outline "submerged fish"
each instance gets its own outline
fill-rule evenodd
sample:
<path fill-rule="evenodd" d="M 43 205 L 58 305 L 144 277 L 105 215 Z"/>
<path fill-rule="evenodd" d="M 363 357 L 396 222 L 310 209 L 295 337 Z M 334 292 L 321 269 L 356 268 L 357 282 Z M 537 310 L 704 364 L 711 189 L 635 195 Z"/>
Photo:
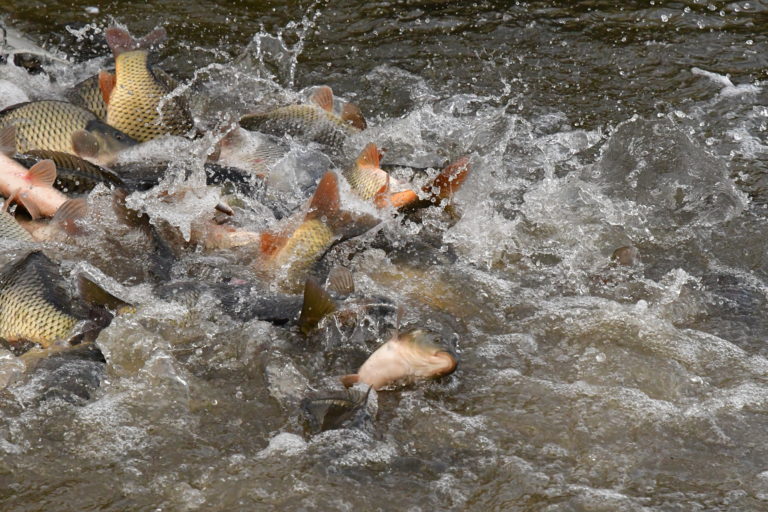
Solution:
<path fill-rule="evenodd" d="M 248 171 L 260 178 L 264 178 L 269 172 L 271 167 L 288 153 L 288 149 L 266 136 L 257 137 L 241 128 L 236 128 L 226 133 L 217 143 L 213 154 L 209 159 L 223 165 L 243 169 Z"/>
<path fill-rule="evenodd" d="M 244 115 L 240 120 L 240 124 L 243 128 L 279 136 L 286 134 L 332 146 L 341 146 L 348 136 L 355 134 L 366 128 L 365 122 L 358 108 L 352 104 L 345 104 L 349 107 L 334 110 L 334 99 L 331 87 L 324 86 L 318 87 L 309 99 L 309 103 L 284 106 L 267 112 Z"/>
<path fill-rule="evenodd" d="M 369 386 L 367 391 L 352 389 L 327 394 L 312 398 L 304 398 L 299 405 L 308 425 L 312 434 L 330 430 L 345 428 L 365 428 L 372 420 L 372 416 L 368 409 L 368 399 L 373 388 Z"/>
<path fill-rule="evenodd" d="M 157 29 L 140 40 L 136 40 L 127 31 L 113 26 L 105 31 L 107 42 L 115 57 L 115 75 L 102 71 L 99 75 L 99 84 L 107 110 L 107 122 L 142 142 L 167 134 L 186 136 L 195 127 L 186 100 L 180 96 L 168 96 L 176 87 L 166 74 L 157 73 L 148 64 L 150 46 L 160 42 L 167 37 L 164 29 Z"/>
<path fill-rule="evenodd" d="M 33 219 L 43 216 L 51 217 L 68 198 L 53 187 L 56 177 L 56 169 L 54 163 L 49 160 L 44 160 L 27 169 L 0 150 L 0 194 L 7 198 L 4 204 L 5 209 L 14 201 L 21 203 L 27 210 Z"/>
<path fill-rule="evenodd" d="M 364 200 L 372 201 L 380 208 L 390 205 L 395 208 L 414 207 L 421 207 L 439 203 L 444 199 L 449 198 L 461 185 L 468 175 L 469 171 L 469 157 L 462 157 L 444 168 L 431 183 L 422 188 L 422 197 L 407 184 L 399 182 L 382 169 L 380 165 L 381 155 L 375 144 L 369 143 L 363 150 L 353 166 L 346 169 L 343 174 L 356 194 Z"/>
<path fill-rule="evenodd" d="M 79 334 L 90 334 L 106 325 L 111 317 L 94 310 L 89 311 L 82 303 L 72 300 L 66 290 L 66 283 L 59 273 L 58 266 L 40 251 L 34 251 L 18 261 L 7 266 L 0 271 L 0 337 L 10 343 L 29 342 L 36 343 L 45 348 L 61 340 L 67 340 Z M 96 285 L 84 279 L 80 281 L 81 290 Z M 86 324 L 89 319 L 94 322 L 78 332 L 75 328 L 79 322 Z"/>
<path fill-rule="evenodd" d="M 75 105 L 66 102 L 53 100 L 43 100 L 18 104 L 0 111 L 0 128 L 5 144 L 11 144 L 20 153 L 26 153 L 32 150 L 47 150 L 72 154 L 102 165 L 109 165 L 115 161 L 120 151 L 136 144 L 135 140 L 119 130 L 100 121 L 93 113 Z"/>
<path fill-rule="evenodd" d="M 370 356 L 355 374 L 342 377 L 342 382 L 346 387 L 359 381 L 367 384 L 378 390 L 384 387 L 399 384 L 407 384 L 422 379 L 434 378 L 452 373 L 457 365 L 457 357 L 453 351 L 445 348 L 436 334 L 422 329 L 416 329 L 400 335 L 396 335 L 381 346 Z"/>

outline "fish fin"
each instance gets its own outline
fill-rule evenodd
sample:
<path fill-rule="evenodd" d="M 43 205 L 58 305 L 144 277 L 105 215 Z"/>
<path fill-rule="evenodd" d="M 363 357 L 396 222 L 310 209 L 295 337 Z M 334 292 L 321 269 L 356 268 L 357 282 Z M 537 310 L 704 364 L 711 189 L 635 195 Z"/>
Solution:
<path fill-rule="evenodd" d="M 134 306 L 116 297 L 102 288 L 102 287 L 82 274 L 77 274 L 77 286 L 80 296 L 88 303 L 95 306 L 105 307 L 113 311 L 119 312 L 126 312 L 134 309 Z"/>
<path fill-rule="evenodd" d="M 155 29 L 141 38 L 141 39 L 137 41 L 138 49 L 142 49 L 149 50 L 157 46 L 167 40 L 167 33 L 164 27 L 159 28 Z"/>
<path fill-rule="evenodd" d="M 123 53 L 138 49 L 139 45 L 138 41 L 126 30 L 118 27 L 110 27 L 106 29 L 104 33 L 107 44 L 112 51 L 114 57 L 116 57 Z"/>
<path fill-rule="evenodd" d="M 377 147 L 374 143 L 369 143 L 364 148 L 356 160 L 356 165 L 360 168 L 379 168 L 382 154 L 379 151 Z"/>
<path fill-rule="evenodd" d="M 10 206 L 13 202 L 18 200 L 18 191 L 14 191 L 10 196 L 5 199 L 1 209 L 0 210 L 1 212 L 6 213 L 6 212 L 10 214 L 10 212 L 8 212 Z"/>
<path fill-rule="evenodd" d="M 331 112 L 333 111 L 333 94 L 332 89 L 328 86 L 319 86 L 313 93 L 309 98 L 311 102 L 317 105 L 326 111 Z"/>
<path fill-rule="evenodd" d="M 10 157 L 16 153 L 16 128 L 13 124 L 6 126 L 0 130 L 0 153 Z"/>
<path fill-rule="evenodd" d="M 387 198 L 389 203 L 395 208 L 399 208 L 407 206 L 417 201 L 419 198 L 415 191 L 411 190 L 407 190 L 391 194 Z"/>
<path fill-rule="evenodd" d="M 28 178 L 32 186 L 51 187 L 56 180 L 56 164 L 51 160 L 42 160 L 31 167 L 28 171 Z"/>
<path fill-rule="evenodd" d="M 328 287 L 337 293 L 344 296 L 348 296 L 355 292 L 355 287 L 352 273 L 347 267 L 335 266 L 331 270 L 328 276 Z"/>
<path fill-rule="evenodd" d="M 42 217 L 42 214 L 40 210 L 34 202 L 26 200 L 24 193 L 19 190 L 14 191 L 6 201 L 6 204 L 9 204 L 14 201 L 23 205 L 33 220 Z"/>
<path fill-rule="evenodd" d="M 88 210 L 86 198 L 78 198 L 76 199 L 70 199 L 64 202 L 57 210 L 52 219 L 52 222 L 59 225 L 66 232 L 70 235 L 77 235 L 80 231 L 77 225 L 76 221 L 85 217 Z"/>
<path fill-rule="evenodd" d="M 358 106 L 352 103 L 346 103 L 342 110 L 341 118 L 350 125 L 360 130 L 364 130 L 368 127 L 366 121 L 361 111 Z"/>
<path fill-rule="evenodd" d="M 260 249 L 263 254 L 268 255 L 273 255 L 285 244 L 289 237 L 282 234 L 278 234 L 267 232 L 262 232 L 260 240 Z"/>
<path fill-rule="evenodd" d="M 315 280 L 311 278 L 306 280 L 304 291 L 302 308 L 298 322 L 299 327 L 302 333 L 306 335 L 319 324 L 322 319 L 336 310 L 336 306 L 327 291 Z"/>
<path fill-rule="evenodd" d="M 321 179 L 313 196 L 310 203 L 310 207 L 305 219 L 310 220 L 325 217 L 327 221 L 331 221 L 338 216 L 340 205 L 340 200 L 338 182 L 338 178 L 334 172 L 328 171 Z"/>
<path fill-rule="evenodd" d="M 436 202 L 449 198 L 463 183 L 467 177 L 470 171 L 469 160 L 469 156 L 463 156 L 444 168 L 431 183 L 425 186 L 422 190 L 430 194 L 432 199 Z"/>
<path fill-rule="evenodd" d="M 97 158 L 99 151 L 99 143 L 97 138 L 92 134 L 85 130 L 77 130 L 71 134 L 71 143 L 76 154 L 83 159 L 88 159 Z"/>
<path fill-rule="evenodd" d="M 116 84 L 116 77 L 114 74 L 101 70 L 98 75 L 98 80 L 99 88 L 101 92 L 103 100 L 106 105 L 109 105 L 110 100 L 112 92 Z"/>
<path fill-rule="evenodd" d="M 340 379 L 341 383 L 346 387 L 350 387 L 354 385 L 355 383 L 360 382 L 360 379 L 359 374 L 350 374 L 348 375 L 342 376 Z"/>

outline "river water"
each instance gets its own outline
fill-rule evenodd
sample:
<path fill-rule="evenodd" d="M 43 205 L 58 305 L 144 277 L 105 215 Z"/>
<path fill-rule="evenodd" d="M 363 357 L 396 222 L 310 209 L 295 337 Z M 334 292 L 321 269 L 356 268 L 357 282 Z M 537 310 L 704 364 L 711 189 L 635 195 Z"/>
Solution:
<path fill-rule="evenodd" d="M 83 403 L 38 399 L 41 376 L 31 375 L 0 393 L 0 504 L 7 511 L 268 510 L 740 511 L 768 509 L 768 254 L 766 246 L 768 195 L 768 3 L 755 1 L 307 2 L 265 1 L 36 2 L 5 0 L 6 22 L 75 58 L 73 64 L 51 66 L 31 77 L 15 66 L 0 66 L 7 106 L 11 91 L 28 99 L 61 98 L 65 88 L 110 64 L 100 31 L 116 21 L 139 36 L 162 24 L 170 33 L 157 64 L 188 86 L 198 127 L 213 129 L 277 96 L 292 97 L 306 87 L 327 83 L 337 94 L 360 105 L 371 127 L 345 143 L 342 160 L 351 161 L 370 140 L 386 149 L 384 162 L 432 168 L 466 153 L 471 156 L 472 175 L 453 200 L 453 213 L 435 209 L 387 221 L 378 231 L 336 246 L 324 259 L 351 267 L 361 297 L 381 297 L 402 308 L 402 324 L 448 330 L 458 341 L 460 368 L 447 378 L 377 393 L 372 428 L 306 432 L 296 405 L 312 391 L 339 389 L 338 376 L 353 371 L 392 332 L 396 316 L 359 311 L 353 327 L 331 320 L 309 337 L 263 321 L 235 321 L 205 299 L 192 307 L 161 301 L 146 283 L 142 245 L 118 234 L 107 215 L 79 247 L 47 246 L 67 269 L 97 269 L 140 304 L 135 314 L 116 318 L 97 340 L 108 361 L 99 388 Z M 169 154 L 177 167 L 191 169 L 197 199 L 173 205 L 138 193 L 132 203 L 182 231 L 219 197 L 219 190 L 200 188 L 202 157 L 212 139 L 161 139 L 129 158 Z M 249 271 L 237 250 L 208 253 L 187 247 L 172 269 L 177 278 L 212 268 L 247 280 Z M 244 226 L 257 230 L 275 221 L 267 209 L 247 200 L 238 213 Z M 609 259 L 615 248 L 636 246 L 641 261 L 620 267 Z M 24 248 L 2 248 L 3 263 L 17 258 Z M 94 192 L 91 207 L 106 200 Z M 301 202 L 286 191 L 283 202 Z"/>

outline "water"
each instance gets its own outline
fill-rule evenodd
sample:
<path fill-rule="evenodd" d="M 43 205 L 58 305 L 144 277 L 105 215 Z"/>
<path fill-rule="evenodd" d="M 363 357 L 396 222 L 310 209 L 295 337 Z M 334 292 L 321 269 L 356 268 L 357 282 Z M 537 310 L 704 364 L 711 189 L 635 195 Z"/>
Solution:
<path fill-rule="evenodd" d="M 241 2 L 110 4 L 47 2 L 45 6 L 12 0 L 4 6 L 15 27 L 72 55 L 76 62 L 29 78 L 20 68 L 0 67 L 6 99 L 60 97 L 63 89 L 106 65 L 106 49 L 89 40 L 80 45 L 65 26 L 93 34 L 115 20 L 140 35 L 163 23 L 170 35 L 158 63 L 190 88 L 198 125 L 213 131 L 256 105 L 295 99 L 303 88 L 324 83 L 362 108 L 372 128 L 349 140 L 334 162 L 350 161 L 369 140 L 387 149 L 383 162 L 435 167 L 462 154 L 471 154 L 473 174 L 454 200 L 456 216 L 434 209 L 388 222 L 376 233 L 336 246 L 325 260 L 350 263 L 361 295 L 402 305 L 404 324 L 447 329 L 458 335 L 459 371 L 445 379 L 379 393 L 374 432 L 342 430 L 307 436 L 296 403 L 311 390 L 331 389 L 388 336 L 397 315 L 358 310 L 356 323 L 330 322 L 309 338 L 265 322 L 232 320 L 205 297 L 191 308 L 156 299 L 147 283 L 146 243 L 136 234 L 118 231 L 103 194 L 92 195 L 100 216 L 93 233 L 75 246 L 48 246 L 69 269 L 85 259 L 142 304 L 135 315 L 116 318 L 97 340 L 109 362 L 94 396 L 80 404 L 38 399 L 41 373 L 19 381 L 0 394 L 0 499 L 4 510 L 469 510 L 615 511 L 764 510 L 768 499 L 766 372 L 768 368 L 766 225 L 768 4 L 764 2 L 444 2 Z M 172 155 L 176 168 L 191 170 L 190 181 L 169 178 L 162 188 L 188 194 L 175 206 L 150 193 L 133 197 L 135 204 L 178 228 L 179 244 L 200 215 L 227 191 L 200 188 L 207 139 L 193 143 L 165 139 L 133 156 Z M 188 248 L 172 272 L 179 278 L 209 267 L 248 279 L 247 252 L 206 253 Z M 276 223 L 272 209 L 246 200 L 239 222 L 257 231 Z M 610 264 L 611 252 L 630 243 L 639 249 L 641 262 L 631 268 Z M 277 201 L 300 205 L 303 192 L 284 187 Z M 24 252 L 8 246 L 0 252 L 4 263 Z M 3 358 L 3 372 L 14 372 L 14 360 Z"/>

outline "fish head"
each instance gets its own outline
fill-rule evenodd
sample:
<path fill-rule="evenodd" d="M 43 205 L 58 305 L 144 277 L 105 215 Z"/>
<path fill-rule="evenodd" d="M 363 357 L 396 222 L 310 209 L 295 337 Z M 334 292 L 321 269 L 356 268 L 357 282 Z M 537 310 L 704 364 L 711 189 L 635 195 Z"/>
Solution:
<path fill-rule="evenodd" d="M 78 156 L 97 164 L 107 166 L 112 164 L 116 161 L 118 153 L 123 150 L 138 144 L 136 140 L 117 129 L 99 120 L 91 120 L 86 126 L 85 130 L 79 130 L 73 133 L 72 138 L 73 147 Z"/>
<path fill-rule="evenodd" d="M 420 378 L 435 378 L 449 374 L 456 370 L 458 362 L 458 357 L 454 348 L 446 343 L 440 335 L 432 331 L 421 329 L 415 329 L 398 336 L 397 341 L 399 350 L 407 361 L 412 370 L 414 376 Z"/>

